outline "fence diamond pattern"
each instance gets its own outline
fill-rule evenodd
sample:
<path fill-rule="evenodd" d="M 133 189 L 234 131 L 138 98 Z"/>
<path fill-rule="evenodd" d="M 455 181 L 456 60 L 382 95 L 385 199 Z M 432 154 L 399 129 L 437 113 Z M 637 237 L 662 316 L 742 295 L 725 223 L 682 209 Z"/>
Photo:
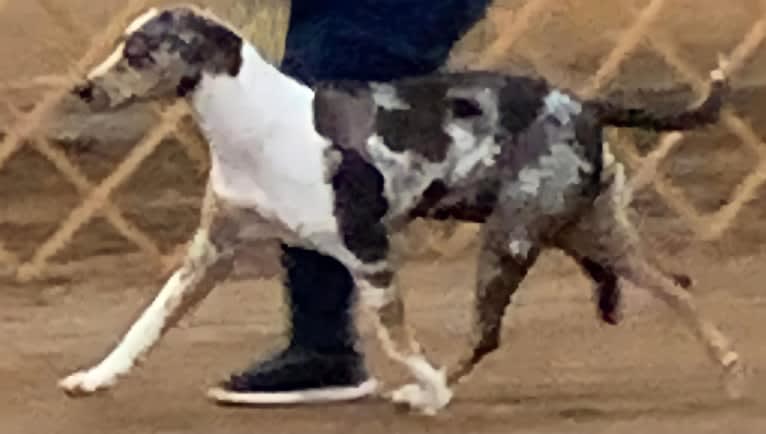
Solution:
<path fill-rule="evenodd" d="M 42 95 L 31 110 L 22 111 L 9 101 L 7 109 L 14 116 L 0 145 L 0 172 L 14 154 L 26 146 L 46 158 L 77 191 L 82 199 L 51 235 L 40 244 L 31 258 L 23 260 L 0 241 L 0 265 L 12 271 L 18 279 L 25 280 L 43 276 L 55 269 L 78 268 L 77 264 L 53 265 L 50 259 L 68 245 L 75 234 L 96 216 L 102 216 L 123 237 L 137 247 L 143 255 L 163 266 L 173 255 L 162 252 L 154 238 L 126 218 L 124 212 L 111 198 L 112 193 L 127 181 L 167 137 L 175 137 L 187 155 L 203 170 L 207 167 L 206 154 L 198 137 L 193 137 L 178 126 L 190 114 L 183 102 L 157 111 L 160 119 L 130 151 L 108 176 L 96 185 L 66 154 L 55 147 L 36 128 L 44 123 L 75 81 L 105 53 L 130 19 L 142 11 L 147 2 L 143 0 L 127 1 L 123 9 L 114 14 L 112 21 L 102 33 L 92 38 L 90 46 L 70 70 L 58 74 L 0 83 L 0 93 L 18 89 L 43 89 Z M 720 125 L 732 132 L 758 160 L 747 177 L 734 189 L 731 199 L 713 213 L 702 213 L 692 204 L 683 191 L 659 172 L 658 168 L 670 152 L 684 140 L 684 134 L 674 133 L 661 136 L 656 146 L 646 156 L 641 156 L 634 143 L 622 137 L 613 147 L 619 147 L 633 175 L 630 182 L 636 190 L 653 188 L 661 200 L 678 215 L 697 237 L 703 240 L 719 239 L 737 218 L 744 206 L 766 181 L 766 146 L 750 125 L 731 108 L 726 108 Z M 618 75 L 620 67 L 641 45 L 649 47 L 701 95 L 706 91 L 707 77 L 690 66 L 670 36 L 652 26 L 670 0 L 651 0 L 641 10 L 637 10 L 632 25 L 623 32 L 594 75 L 578 91 L 583 97 L 595 96 Z M 533 25 L 534 21 L 554 0 L 529 0 L 515 11 L 496 11 L 494 21 L 503 25 L 501 34 L 488 48 L 474 68 L 492 68 L 512 50 L 515 44 Z M 766 18 L 762 18 L 745 31 L 740 43 L 727 56 L 730 75 L 743 67 L 766 38 Z M 541 56 L 527 55 L 526 59 L 543 75 L 550 69 Z M 64 19 L 59 24 L 71 32 L 83 32 L 77 23 Z M 57 10 L 50 0 L 36 0 L 51 14 Z M 0 14 L 6 5 L 6 0 L 0 0 Z"/>

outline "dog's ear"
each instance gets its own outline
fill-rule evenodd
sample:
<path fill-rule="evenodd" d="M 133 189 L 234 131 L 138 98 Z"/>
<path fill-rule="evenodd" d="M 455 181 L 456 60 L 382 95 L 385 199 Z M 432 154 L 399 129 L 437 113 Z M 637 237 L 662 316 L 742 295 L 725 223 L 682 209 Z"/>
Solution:
<path fill-rule="evenodd" d="M 323 136 L 327 138 L 339 147 L 364 151 L 366 141 L 374 131 L 375 119 L 375 106 L 370 89 L 363 86 L 353 87 L 336 85 L 319 85 L 316 89 L 313 103 L 315 128 Z"/>

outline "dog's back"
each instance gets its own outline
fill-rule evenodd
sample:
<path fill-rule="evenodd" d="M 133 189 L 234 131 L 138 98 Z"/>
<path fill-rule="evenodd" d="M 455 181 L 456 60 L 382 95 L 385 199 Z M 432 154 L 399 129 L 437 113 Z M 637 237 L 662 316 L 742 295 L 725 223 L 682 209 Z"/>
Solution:
<path fill-rule="evenodd" d="M 637 127 L 656 130 L 684 130 L 711 124 L 717 120 L 726 86 L 722 73 L 715 71 L 709 97 L 696 108 L 670 115 L 660 115 L 646 109 L 626 108 L 601 100 L 581 101 L 571 93 L 551 86 L 545 80 L 490 72 L 442 73 L 404 79 L 384 84 L 341 81 L 318 84 L 314 104 L 316 130 L 331 140 L 341 153 L 354 152 L 384 179 L 383 193 L 388 205 L 386 215 L 388 221 L 398 222 L 412 217 L 449 218 L 481 222 L 494 210 L 501 183 L 511 180 L 536 159 L 551 154 L 554 147 L 580 160 L 573 163 L 578 167 L 590 166 L 581 180 L 584 196 L 593 197 L 598 193 L 603 163 L 602 134 L 604 126 Z"/>
<path fill-rule="evenodd" d="M 454 218 L 482 223 L 495 208 L 502 184 L 514 178 L 526 167 L 544 155 L 553 155 L 553 147 L 565 148 L 573 156 L 592 169 L 586 184 L 598 179 L 601 165 L 601 131 L 596 121 L 583 112 L 583 105 L 572 95 L 551 87 L 543 80 L 484 72 L 438 74 L 402 80 L 386 84 L 365 84 L 350 82 L 336 82 L 319 85 L 315 99 L 315 120 L 318 131 L 332 140 L 341 153 L 356 153 L 383 177 L 385 186 L 383 193 L 388 204 L 387 219 L 396 223 L 416 216 L 439 219 Z"/>

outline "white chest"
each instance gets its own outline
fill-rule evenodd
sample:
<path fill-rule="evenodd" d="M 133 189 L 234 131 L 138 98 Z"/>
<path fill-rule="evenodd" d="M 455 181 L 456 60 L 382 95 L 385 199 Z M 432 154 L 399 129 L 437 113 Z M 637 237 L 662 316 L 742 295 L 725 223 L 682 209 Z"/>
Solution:
<path fill-rule="evenodd" d="M 329 143 L 314 131 L 312 105 L 313 93 L 309 88 L 282 83 L 287 79 L 271 68 L 246 58 L 239 76 L 204 76 L 193 96 L 193 103 L 199 124 L 211 146 L 212 166 L 210 176 L 211 187 L 218 197 L 232 206 L 251 209 L 302 236 L 338 230 L 333 211 L 333 191 L 327 180 L 324 155 Z"/>

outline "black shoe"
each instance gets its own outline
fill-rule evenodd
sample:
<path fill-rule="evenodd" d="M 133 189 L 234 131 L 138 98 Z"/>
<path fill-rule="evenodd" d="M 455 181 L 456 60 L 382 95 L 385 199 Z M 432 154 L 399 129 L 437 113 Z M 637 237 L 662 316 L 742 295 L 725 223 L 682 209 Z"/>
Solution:
<path fill-rule="evenodd" d="M 220 403 L 260 405 L 277 404 L 296 404 L 316 402 L 331 402 L 355 400 L 373 394 L 377 388 L 377 381 L 369 378 L 365 369 L 362 356 L 352 350 L 340 353 L 320 353 L 295 346 L 291 346 L 278 354 L 255 365 L 243 373 L 234 375 L 229 379 L 210 391 L 209 396 Z"/>

